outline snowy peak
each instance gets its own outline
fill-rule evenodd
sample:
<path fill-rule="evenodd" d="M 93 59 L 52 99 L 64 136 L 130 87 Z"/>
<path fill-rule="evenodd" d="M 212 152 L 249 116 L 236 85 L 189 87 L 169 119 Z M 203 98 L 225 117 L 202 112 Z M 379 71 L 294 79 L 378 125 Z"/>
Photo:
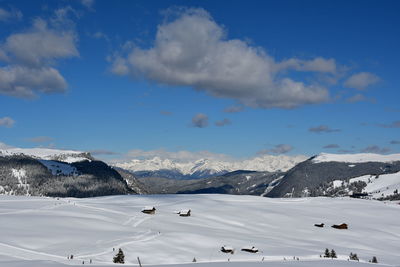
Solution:
<path fill-rule="evenodd" d="M 31 157 L 36 159 L 47 160 L 51 160 L 64 162 L 69 163 L 78 162 L 87 160 L 89 161 L 94 160 L 89 153 L 80 151 L 66 150 L 62 150 L 43 148 L 11 148 L 7 149 L 0 149 L 0 156 L 8 156 L 23 155 Z"/>
<path fill-rule="evenodd" d="M 331 162 L 338 162 L 355 163 L 378 162 L 384 162 L 386 163 L 391 162 L 400 161 L 400 154 L 395 154 L 385 155 L 369 153 L 349 154 L 336 154 L 322 153 L 318 155 L 312 160 L 314 163 Z"/>
<path fill-rule="evenodd" d="M 209 159 L 205 158 L 193 161 L 182 162 L 182 161 L 167 159 L 161 159 L 160 157 L 156 157 L 149 159 L 134 159 L 127 162 L 114 164 L 115 166 L 121 168 L 134 172 L 145 172 L 168 171 L 172 171 L 180 173 L 184 175 L 195 176 L 217 175 L 239 170 L 262 171 L 274 172 L 277 171 L 285 171 L 293 167 L 297 164 L 307 159 L 307 156 L 289 156 L 281 155 L 277 156 L 269 155 L 265 155 L 241 161 L 237 160 L 223 160 Z"/>

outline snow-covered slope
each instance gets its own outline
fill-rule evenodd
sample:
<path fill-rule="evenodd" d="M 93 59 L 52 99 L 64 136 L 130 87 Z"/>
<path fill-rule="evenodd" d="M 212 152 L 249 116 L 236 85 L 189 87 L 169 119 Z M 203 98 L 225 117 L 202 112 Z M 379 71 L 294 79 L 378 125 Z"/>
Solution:
<path fill-rule="evenodd" d="M 377 198 L 386 197 L 394 194 L 394 192 L 400 192 L 400 172 L 396 172 L 398 173 L 379 175 L 367 175 L 355 178 L 350 179 L 350 183 L 361 181 L 365 182 L 367 184 L 363 191 L 372 195 L 372 197 Z"/>
<path fill-rule="evenodd" d="M 400 161 L 400 154 L 395 154 L 385 155 L 369 153 L 349 154 L 334 154 L 322 153 L 318 155 L 313 159 L 314 164 L 315 163 L 328 162 L 340 162 L 355 163 L 378 162 L 389 162 Z"/>
<path fill-rule="evenodd" d="M 134 172 L 153 171 L 170 170 L 185 175 L 189 175 L 196 176 L 197 173 L 200 177 L 217 175 L 238 170 L 265 171 L 273 172 L 278 171 L 285 171 L 293 167 L 298 163 L 307 159 L 307 156 L 289 156 L 281 155 L 277 156 L 265 155 L 242 161 L 225 161 L 209 159 L 202 159 L 195 161 L 181 162 L 183 161 L 176 161 L 168 159 L 163 159 L 159 157 L 155 157 L 151 159 L 134 159 L 128 162 L 120 163 L 116 163 L 115 166 Z M 201 174 L 206 174 L 202 176 Z"/>
<path fill-rule="evenodd" d="M 48 266 L 82 265 L 83 260 L 87 265 L 91 258 L 94 266 L 115 266 L 111 262 L 119 247 L 124 251 L 126 264 L 137 264 L 137 256 L 144 265 L 177 264 L 193 265 L 192 261 L 195 257 L 198 265 L 207 267 L 230 266 L 234 267 L 253 266 L 363 266 L 375 255 L 379 262 L 391 266 L 399 265 L 400 258 L 400 226 L 398 222 L 400 211 L 400 206 L 396 204 L 345 198 L 336 198 L 271 199 L 262 197 L 219 195 L 158 195 L 156 196 L 119 196 L 83 199 L 63 199 L 27 197 L 0 196 L 0 266 L 14 267 L 31 266 L 37 267 Z M 319 258 L 326 248 L 334 249 L 338 255 L 338 260 Z M 155 206 L 157 210 L 155 215 L 148 215 L 140 212 L 144 206 Z M 244 246 L 256 246 L 261 252 L 254 254 L 239 251 Z M 219 251 L 222 245 L 231 246 L 235 249 L 235 254 L 225 254 Z M 357 253 L 361 263 L 346 262 L 350 252 Z M 183 209 L 191 209 L 192 217 L 179 217 L 176 212 Z M 349 226 L 348 230 L 332 229 L 330 225 L 346 222 Z M 326 224 L 326 228 L 318 228 L 313 225 L 321 222 Z M 67 255 L 74 255 L 74 260 L 68 260 Z"/>
<path fill-rule="evenodd" d="M 43 148 L 9 148 L 7 149 L 0 149 L 0 156 L 24 155 L 32 157 L 37 159 L 50 160 L 54 160 L 61 161 L 69 163 L 77 162 L 87 160 L 92 160 L 90 154 L 85 152 L 79 151 L 67 150 L 63 150 Z"/>

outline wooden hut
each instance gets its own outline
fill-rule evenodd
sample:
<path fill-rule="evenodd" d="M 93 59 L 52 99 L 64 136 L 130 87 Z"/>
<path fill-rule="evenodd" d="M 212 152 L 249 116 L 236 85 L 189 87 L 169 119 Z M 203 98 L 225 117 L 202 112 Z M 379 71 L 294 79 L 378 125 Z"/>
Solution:
<path fill-rule="evenodd" d="M 142 209 L 142 212 L 146 214 L 155 214 L 156 208 L 153 206 L 146 206 L 146 207 Z"/>
<path fill-rule="evenodd" d="M 330 227 L 337 229 L 348 229 L 348 225 L 345 223 L 343 223 L 339 225 L 333 225 Z"/>
<path fill-rule="evenodd" d="M 189 209 L 185 210 L 182 210 L 178 212 L 179 216 L 186 217 L 192 216 L 191 215 L 191 210 Z"/>
<path fill-rule="evenodd" d="M 234 251 L 233 247 L 227 246 L 225 246 L 225 245 L 221 247 L 221 252 L 225 253 L 229 253 L 233 254 L 234 252 Z"/>
<path fill-rule="evenodd" d="M 251 253 L 257 253 L 259 251 L 256 247 L 252 246 L 250 247 L 251 246 L 245 247 L 244 247 L 240 250 L 243 251 Z"/>

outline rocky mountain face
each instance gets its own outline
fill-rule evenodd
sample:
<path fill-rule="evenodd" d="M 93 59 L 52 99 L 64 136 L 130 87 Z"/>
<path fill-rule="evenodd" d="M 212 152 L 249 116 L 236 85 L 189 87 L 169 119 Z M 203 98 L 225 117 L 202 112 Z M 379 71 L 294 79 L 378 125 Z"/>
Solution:
<path fill-rule="evenodd" d="M 89 153 L 73 151 L 65 151 L 46 149 L 9 149 L 7 150 L 0 150 L 0 194 L 71 197 L 90 197 L 107 195 L 126 194 L 134 194 L 139 192 L 135 188 L 141 187 L 135 184 L 135 180 L 131 180 L 129 184 L 115 169 L 109 166 L 104 162 L 93 159 Z"/>

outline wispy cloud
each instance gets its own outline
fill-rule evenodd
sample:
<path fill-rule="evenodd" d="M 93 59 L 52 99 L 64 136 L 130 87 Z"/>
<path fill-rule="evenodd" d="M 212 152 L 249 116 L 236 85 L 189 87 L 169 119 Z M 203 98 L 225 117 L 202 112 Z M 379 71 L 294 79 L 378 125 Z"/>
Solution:
<path fill-rule="evenodd" d="M 4 9 L 5 8 L 0 8 L 0 21 L 4 22 L 14 20 L 20 20 L 23 16 L 22 12 L 19 10 L 12 8 L 8 10 Z"/>
<path fill-rule="evenodd" d="M 339 132 L 342 130 L 338 129 L 333 129 L 326 125 L 320 125 L 318 126 L 309 128 L 309 131 L 315 133 L 326 133 Z"/>
<path fill-rule="evenodd" d="M 100 149 L 96 149 L 98 150 L 89 150 L 88 152 L 92 154 L 93 155 L 119 155 L 120 153 L 108 150 Z"/>
<path fill-rule="evenodd" d="M 83 5 L 88 8 L 90 9 L 93 8 L 94 2 L 96 1 L 92 0 L 80 0 L 80 1 L 82 4 Z"/>
<path fill-rule="evenodd" d="M 366 72 L 361 72 L 351 76 L 344 82 L 344 86 L 348 88 L 354 88 L 359 90 L 363 90 L 369 86 L 374 84 L 380 81 L 380 78 L 376 75 L 372 73 Z"/>
<path fill-rule="evenodd" d="M 328 149 L 336 149 L 341 147 L 337 144 L 329 144 L 324 146 L 323 147 L 323 148 Z"/>
<path fill-rule="evenodd" d="M 51 142 L 55 139 L 54 138 L 47 136 L 38 136 L 36 137 L 28 138 L 27 141 L 34 143 L 44 143 Z"/>
<path fill-rule="evenodd" d="M 192 119 L 192 123 L 190 124 L 194 127 L 200 128 L 204 128 L 208 126 L 208 116 L 202 113 L 197 113 Z"/>
<path fill-rule="evenodd" d="M 379 127 L 388 128 L 400 128 L 400 121 L 394 121 L 394 122 L 387 124 L 378 124 Z"/>
<path fill-rule="evenodd" d="M 270 154 L 284 154 L 289 152 L 293 150 L 294 148 L 294 147 L 288 144 L 277 144 L 279 145 L 275 145 L 273 148 L 269 149 L 264 149 L 257 152 L 257 155 Z"/>
<path fill-rule="evenodd" d="M 390 144 L 395 145 L 400 144 L 400 140 L 394 140 L 390 141 Z"/>
<path fill-rule="evenodd" d="M 224 112 L 229 113 L 234 113 L 241 112 L 245 109 L 244 108 L 243 106 L 228 106 L 230 107 L 226 107 L 224 110 Z"/>
<path fill-rule="evenodd" d="M 15 122 L 12 118 L 8 117 L 2 117 L 4 118 L 0 118 L 0 127 L 5 127 L 10 128 L 14 126 Z"/>
<path fill-rule="evenodd" d="M 346 101 L 350 103 L 365 102 L 375 103 L 376 101 L 376 100 L 372 98 L 368 98 L 362 94 L 356 94 L 346 99 Z"/>
<path fill-rule="evenodd" d="M 361 152 L 367 153 L 371 153 L 384 154 L 390 152 L 391 150 L 390 148 L 382 147 L 375 145 L 371 145 L 361 150 Z"/>
<path fill-rule="evenodd" d="M 215 124 L 216 126 L 220 127 L 232 124 L 231 120 L 230 120 L 226 118 L 222 119 L 224 120 L 216 121 Z"/>
<path fill-rule="evenodd" d="M 173 113 L 169 111 L 164 110 L 159 112 L 161 113 L 159 114 L 166 116 L 171 116 Z"/>

